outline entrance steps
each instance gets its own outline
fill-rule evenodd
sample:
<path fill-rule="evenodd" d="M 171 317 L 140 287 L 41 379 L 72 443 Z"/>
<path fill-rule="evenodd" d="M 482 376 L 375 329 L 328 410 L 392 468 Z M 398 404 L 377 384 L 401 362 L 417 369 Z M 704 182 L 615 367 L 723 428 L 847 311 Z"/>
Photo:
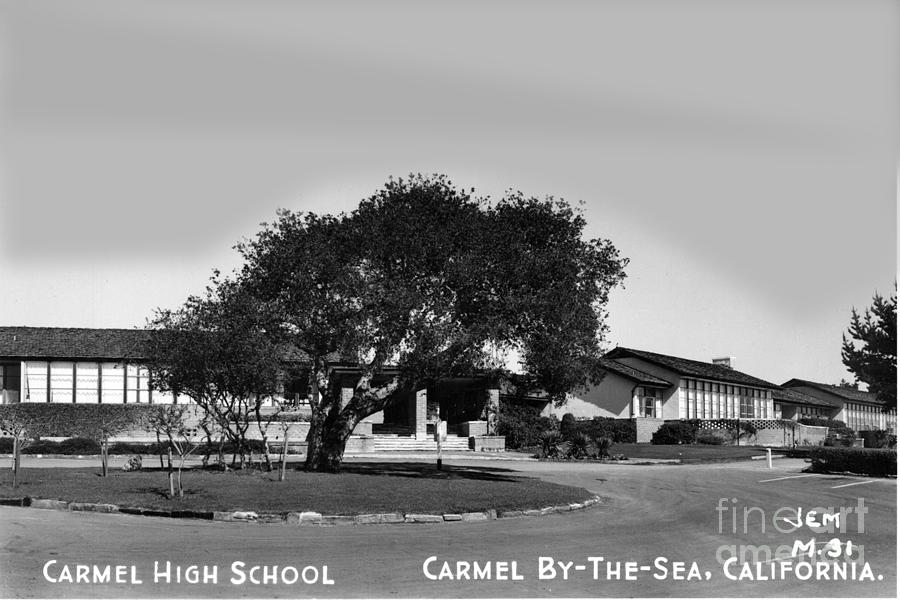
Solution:
<path fill-rule="evenodd" d="M 400 452 L 425 451 L 437 452 L 437 445 L 432 436 L 425 440 L 417 440 L 411 436 L 403 436 L 395 434 L 374 434 L 374 451 L 379 452 L 389 452 L 393 451 Z M 469 445 L 468 438 L 448 434 L 446 440 L 442 442 L 442 451 L 452 452 L 469 451 Z"/>

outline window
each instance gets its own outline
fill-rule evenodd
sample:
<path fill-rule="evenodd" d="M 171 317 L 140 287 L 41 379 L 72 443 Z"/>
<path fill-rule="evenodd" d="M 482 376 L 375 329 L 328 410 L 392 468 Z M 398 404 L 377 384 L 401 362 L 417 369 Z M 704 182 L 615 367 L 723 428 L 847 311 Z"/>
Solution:
<path fill-rule="evenodd" d="M 634 397 L 635 416 L 639 417 L 654 418 L 661 418 L 662 414 L 662 396 L 660 390 L 639 386 L 635 388 Z"/>
<path fill-rule="evenodd" d="M 75 367 L 75 389 L 76 387 L 75 400 L 78 403 L 96 403 L 99 401 L 98 394 L 98 383 L 100 366 L 96 363 L 88 363 L 78 362 Z"/>

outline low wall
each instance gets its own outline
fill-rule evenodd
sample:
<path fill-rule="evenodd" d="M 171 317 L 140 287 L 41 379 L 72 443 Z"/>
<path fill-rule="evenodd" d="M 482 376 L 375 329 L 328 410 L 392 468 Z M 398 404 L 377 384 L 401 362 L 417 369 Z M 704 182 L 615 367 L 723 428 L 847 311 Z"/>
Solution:
<path fill-rule="evenodd" d="M 487 435 L 487 421 L 471 421 L 463 422 L 458 425 L 459 434 L 463 437 L 482 436 Z"/>
<path fill-rule="evenodd" d="M 757 432 L 751 435 L 742 435 L 739 440 L 735 439 L 737 421 L 733 419 L 712 419 L 700 421 L 700 430 L 717 433 L 727 440 L 726 444 L 737 445 L 752 445 L 776 447 L 790 447 L 802 445 L 822 445 L 828 433 L 828 427 L 809 426 L 787 419 L 741 419 L 740 423 L 751 423 Z"/>
<path fill-rule="evenodd" d="M 803 425 L 797 422 L 794 434 L 795 439 L 793 445 L 822 445 L 828 434 L 828 427 Z"/>
<path fill-rule="evenodd" d="M 471 436 L 469 439 L 469 448 L 477 452 L 499 452 L 505 450 L 505 437 L 501 436 Z"/>
<path fill-rule="evenodd" d="M 641 418 L 631 419 L 635 426 L 636 442 L 639 443 L 650 443 L 653 435 L 662 425 L 665 421 L 663 419 L 642 417 Z"/>
<path fill-rule="evenodd" d="M 345 453 L 375 453 L 374 436 L 364 436 L 352 435 L 347 441 L 345 448 Z"/>

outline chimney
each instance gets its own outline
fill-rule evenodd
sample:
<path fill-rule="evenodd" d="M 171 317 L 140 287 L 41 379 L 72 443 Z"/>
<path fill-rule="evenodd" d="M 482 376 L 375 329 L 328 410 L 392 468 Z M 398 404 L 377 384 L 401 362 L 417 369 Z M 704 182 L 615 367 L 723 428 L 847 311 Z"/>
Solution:
<path fill-rule="evenodd" d="M 733 368 L 733 363 L 734 357 L 726 356 L 727 357 L 714 358 L 711 360 L 712 364 L 726 367 L 730 369 Z"/>

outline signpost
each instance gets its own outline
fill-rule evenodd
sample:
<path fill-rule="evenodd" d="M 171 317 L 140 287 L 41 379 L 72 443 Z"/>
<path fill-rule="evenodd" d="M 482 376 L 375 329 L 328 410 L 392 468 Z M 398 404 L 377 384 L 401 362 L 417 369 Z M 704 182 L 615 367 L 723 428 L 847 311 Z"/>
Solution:
<path fill-rule="evenodd" d="M 435 440 L 437 444 L 437 470 L 442 470 L 442 442 L 447 438 L 447 422 L 439 420 L 435 424 Z"/>

